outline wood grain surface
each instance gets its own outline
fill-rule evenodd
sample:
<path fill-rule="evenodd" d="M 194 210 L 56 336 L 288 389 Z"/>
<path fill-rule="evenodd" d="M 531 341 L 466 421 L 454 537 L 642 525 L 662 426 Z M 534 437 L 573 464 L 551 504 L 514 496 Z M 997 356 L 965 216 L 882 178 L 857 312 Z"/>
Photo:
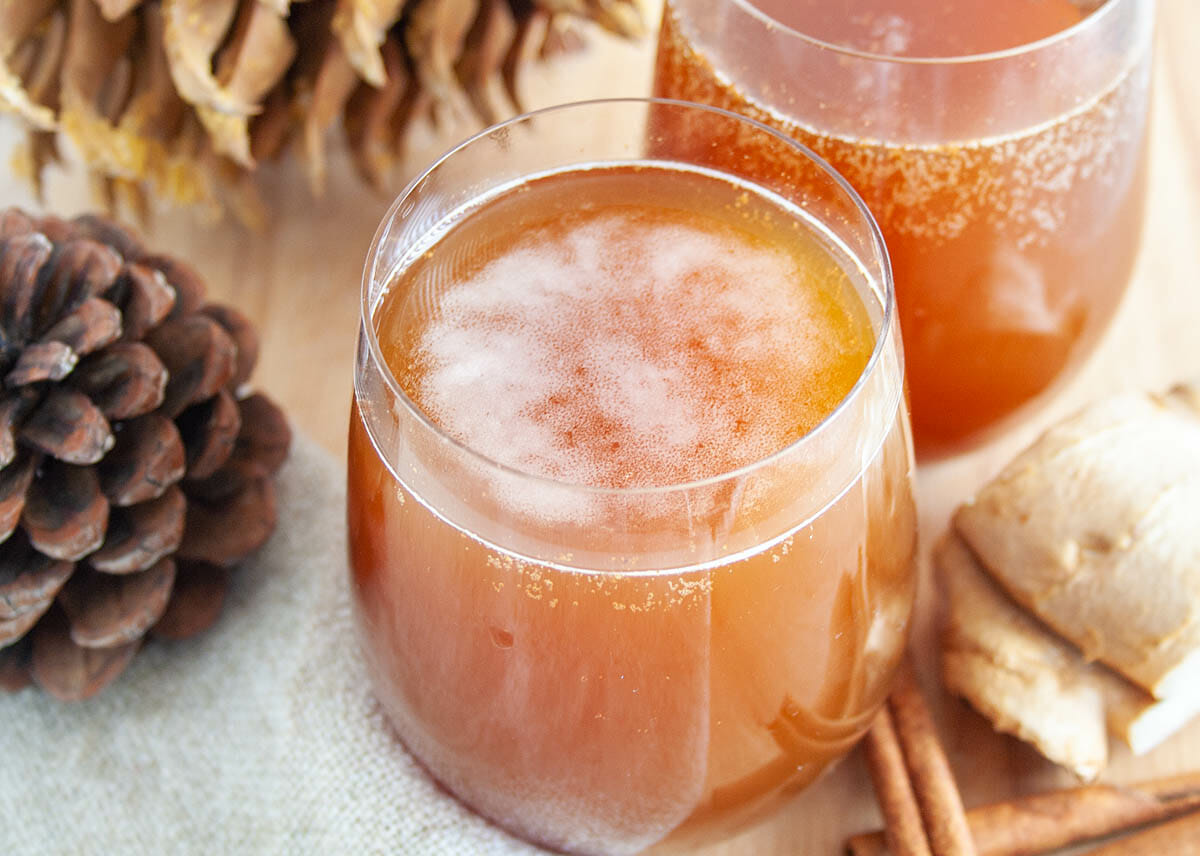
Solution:
<path fill-rule="evenodd" d="M 1092 399 L 1121 389 L 1160 389 L 1176 379 L 1200 376 L 1200 1 L 1160 0 L 1158 56 L 1153 105 L 1149 202 L 1141 257 L 1123 306 L 1097 353 L 1052 401 L 1023 426 L 975 453 L 921 468 L 918 479 L 921 506 L 922 588 L 913 645 L 918 667 L 968 806 L 1020 793 L 1070 784 L 1072 780 L 1020 743 L 998 735 L 976 713 L 937 690 L 934 655 L 936 596 L 929 584 L 928 548 L 944 529 L 950 511 L 1050 422 Z M 295 425 L 339 456 L 344 456 L 361 268 L 373 232 L 391 200 L 361 187 L 341 158 L 336 161 L 325 198 L 313 199 L 296 164 L 266 168 L 263 183 L 281 216 L 262 233 L 250 234 L 231 223 L 201 224 L 184 212 L 158 213 L 148 239 L 154 247 L 190 259 L 206 277 L 213 297 L 235 304 L 258 322 L 263 339 L 262 357 L 254 381 L 284 404 Z M 879 818 L 861 758 L 856 753 L 772 819 L 703 852 L 703 856 L 833 856 L 849 834 L 877 825 Z M 590 33 L 591 47 L 525 77 L 530 106 L 609 95 L 647 94 L 654 39 L 633 46 Z M 1144 758 L 1133 758 L 1119 746 L 1104 780 L 1120 782 L 1200 768 L 1200 721 Z M 86 184 L 77 173 L 52 178 L 46 208 L 62 215 L 87 210 Z M 471 128 L 459 127 L 423 135 L 412 147 L 408 161 L 414 171 Z M 0 168 L 0 201 L 37 208 L 29 192 L 7 169 Z M 11 122 L 0 123 L 0 165 L 17 138 Z"/>

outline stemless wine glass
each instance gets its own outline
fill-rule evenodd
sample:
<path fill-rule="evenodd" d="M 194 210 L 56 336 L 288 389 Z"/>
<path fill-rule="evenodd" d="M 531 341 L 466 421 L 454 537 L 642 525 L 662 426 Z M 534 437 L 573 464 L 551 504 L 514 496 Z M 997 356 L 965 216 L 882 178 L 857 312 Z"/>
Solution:
<path fill-rule="evenodd" d="M 879 220 L 893 263 L 905 347 L 917 453 L 940 456 L 978 443 L 1040 396 L 1088 354 L 1114 313 L 1130 276 L 1141 231 L 1154 0 L 1052 0 L 1024 6 L 1074 23 L 1045 38 L 1004 50 L 963 56 L 899 56 L 911 22 L 879 10 L 908 10 L 915 19 L 945 29 L 998 28 L 1004 3 L 976 4 L 976 20 L 957 20 L 940 8 L 934 20 L 928 3 L 856 0 L 836 4 L 786 0 L 666 0 L 654 94 L 712 104 L 759 118 L 811 147 L 847 178 Z"/>
<path fill-rule="evenodd" d="M 759 123 L 713 108 L 659 100 L 614 100 L 562 106 L 514 119 L 468 140 L 432 166 L 397 199 L 375 237 L 364 272 L 348 470 L 348 520 L 355 609 L 374 689 L 405 745 L 448 790 L 469 806 L 525 838 L 570 852 L 619 854 L 719 837 L 806 785 L 861 737 L 882 701 L 906 640 L 914 593 L 915 519 L 910 431 L 903 393 L 903 366 L 886 249 L 869 213 L 850 187 L 810 151 Z M 445 248 L 444 235 L 535 181 L 557 175 L 565 191 L 596 170 L 631 168 L 718 179 L 747 194 L 761 194 L 789 218 L 780 240 L 819 239 L 845 272 L 843 297 L 866 311 L 870 357 L 851 389 L 818 425 L 798 440 L 735 469 L 685 483 L 613 488 L 550 478 L 495 461 L 430 418 L 402 383 L 404 338 L 437 314 L 439 276 L 412 290 L 403 274 L 415 264 L 454 266 L 462 258 Z M 732 134 L 755 141 L 770 156 L 747 173 L 721 160 L 719 141 Z M 508 414 L 477 402 L 490 423 L 504 427 Z M 682 124 L 711 143 L 676 138 Z M 586 183 L 567 199 L 571 206 L 586 202 Z M 513 361 L 532 361 L 532 346 Z"/>

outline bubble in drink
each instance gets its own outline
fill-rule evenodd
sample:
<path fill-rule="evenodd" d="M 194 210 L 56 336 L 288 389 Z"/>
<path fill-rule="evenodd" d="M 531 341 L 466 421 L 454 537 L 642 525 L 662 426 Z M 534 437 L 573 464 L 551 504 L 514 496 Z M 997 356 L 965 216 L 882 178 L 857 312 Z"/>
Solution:
<path fill-rule="evenodd" d="M 874 339 L 865 310 L 857 300 L 841 259 L 758 197 L 731 185 L 725 193 L 732 201 L 711 210 L 618 201 L 616 186 L 635 182 L 652 187 L 653 178 L 600 170 L 575 180 L 604 190 L 588 205 L 563 210 L 555 178 L 531 182 L 514 199 L 502 199 L 478 213 L 469 233 L 447 235 L 434 260 L 418 262 L 405 273 L 413 289 L 437 289 L 429 320 L 409 345 L 394 339 L 392 347 L 408 348 L 402 382 L 418 405 L 447 432 L 476 451 L 515 469 L 563 481 L 609 488 L 678 484 L 733 470 L 777 451 L 807 433 L 845 396 L 866 365 Z M 700 196 L 718 194 L 714 178 L 673 176 Z M 468 243 L 467 234 L 490 234 L 486 245 Z"/>

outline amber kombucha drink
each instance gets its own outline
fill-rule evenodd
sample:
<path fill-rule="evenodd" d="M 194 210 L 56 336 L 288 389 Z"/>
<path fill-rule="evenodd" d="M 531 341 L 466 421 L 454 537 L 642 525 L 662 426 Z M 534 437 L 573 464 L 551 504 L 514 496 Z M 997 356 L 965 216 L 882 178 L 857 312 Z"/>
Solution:
<path fill-rule="evenodd" d="M 1145 137 L 1153 2 L 1134 0 L 852 0 L 666 0 L 654 93 L 733 109 L 782 129 L 832 163 L 863 196 L 885 235 L 895 273 L 918 452 L 939 455 L 972 445 L 1054 384 L 1090 350 L 1114 313 L 1130 275 L 1140 236 L 1145 172 Z"/>
<path fill-rule="evenodd" d="M 867 302 L 866 272 L 820 224 L 752 186 L 698 167 L 650 162 L 583 167 L 528 177 L 452 214 L 388 277 L 368 319 L 398 399 L 382 407 L 369 382 L 360 380 L 350 434 L 348 509 L 355 603 L 376 692 L 406 746 L 448 790 L 484 815 L 531 840 L 578 853 L 633 853 L 665 841 L 681 844 L 722 834 L 809 783 L 862 734 L 882 699 L 905 638 L 912 604 L 915 520 L 910 481 L 911 452 L 896 355 L 880 348 L 895 332 Z M 419 418 L 409 430 L 390 431 L 397 406 Z"/>

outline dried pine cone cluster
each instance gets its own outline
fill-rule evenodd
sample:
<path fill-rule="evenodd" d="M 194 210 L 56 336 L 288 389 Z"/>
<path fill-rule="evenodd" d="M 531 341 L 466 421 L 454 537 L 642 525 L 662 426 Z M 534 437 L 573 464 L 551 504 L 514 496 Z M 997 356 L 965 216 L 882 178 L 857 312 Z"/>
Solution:
<path fill-rule="evenodd" d="M 79 150 L 104 201 L 111 207 L 117 200 L 144 212 L 146 195 L 215 209 L 228 207 L 250 223 L 262 216 L 250 175 L 257 162 L 276 158 L 294 138 L 300 138 L 314 190 L 324 181 L 326 132 L 340 119 L 359 170 L 372 183 L 381 184 L 399 156 L 412 120 L 443 110 L 474 113 L 487 123 L 519 106 L 515 80 L 522 64 L 564 39 L 564 31 L 552 21 L 586 18 L 627 37 L 642 31 L 637 0 L 0 0 L 0 108 L 19 114 L 31 129 L 22 167 L 37 184 L 45 166 L 58 158 L 57 134 L 64 134 Z M 512 106 L 502 104 L 496 81 L 500 81 Z"/>
<path fill-rule="evenodd" d="M 204 303 L 204 287 L 195 272 L 176 260 L 147 253 L 128 231 L 101 218 L 35 219 L 11 208 L 0 212 L 0 573 L 0 688 L 13 692 L 33 681 L 64 701 L 89 697 L 119 676 L 147 634 L 176 640 L 201 631 L 217 619 L 228 583 L 228 567 L 264 543 L 277 522 L 273 475 L 287 455 L 291 434 L 280 410 L 260 394 L 238 398 L 257 358 L 257 338 L 248 320 L 229 308 Z"/>

